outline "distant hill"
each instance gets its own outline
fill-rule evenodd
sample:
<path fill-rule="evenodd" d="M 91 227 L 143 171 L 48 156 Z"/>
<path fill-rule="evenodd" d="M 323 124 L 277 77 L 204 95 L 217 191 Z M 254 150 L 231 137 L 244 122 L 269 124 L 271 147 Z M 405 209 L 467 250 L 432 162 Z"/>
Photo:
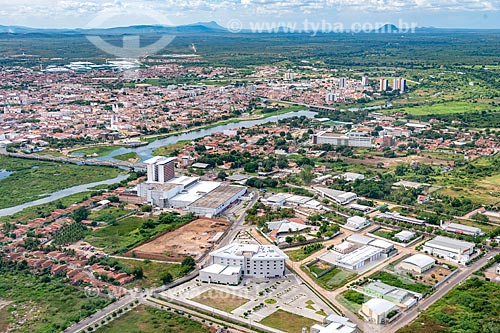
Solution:
<path fill-rule="evenodd" d="M 393 24 L 385 24 L 385 25 L 376 30 L 376 32 L 381 33 L 395 33 L 399 32 L 399 28 Z"/>
<path fill-rule="evenodd" d="M 175 33 L 200 33 L 223 32 L 228 32 L 225 28 L 213 21 L 209 22 L 201 22 L 187 25 L 175 26 L 149 25 L 139 25 L 123 27 L 103 28 L 83 29 L 85 28 L 73 29 L 55 29 L 33 28 L 21 26 L 8 26 L 0 25 L 0 33 L 23 34 L 41 33 L 50 34 L 90 34 L 94 35 L 119 34 L 152 34 Z"/>

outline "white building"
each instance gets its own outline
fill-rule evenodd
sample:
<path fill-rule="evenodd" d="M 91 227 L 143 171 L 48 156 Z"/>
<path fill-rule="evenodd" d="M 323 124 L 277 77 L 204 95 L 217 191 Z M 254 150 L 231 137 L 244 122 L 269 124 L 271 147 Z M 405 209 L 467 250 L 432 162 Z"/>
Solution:
<path fill-rule="evenodd" d="M 394 303 L 380 298 L 373 298 L 367 302 L 362 305 L 361 311 L 368 319 L 368 320 L 377 324 L 385 323 L 388 314 L 399 309 Z"/>
<path fill-rule="evenodd" d="M 435 259 L 426 255 L 422 254 L 415 254 L 405 259 L 401 262 L 399 266 L 401 269 L 421 274 L 425 272 L 433 267 L 435 263 Z"/>
<path fill-rule="evenodd" d="M 345 223 L 344 227 L 350 230 L 357 231 L 362 229 L 370 225 L 370 221 L 367 219 L 363 217 L 358 216 L 348 217 L 346 224 Z"/>
<path fill-rule="evenodd" d="M 347 318 L 332 314 L 326 317 L 324 321 L 324 325 L 315 324 L 311 328 L 310 333 L 354 333 L 358 332 L 357 325 L 353 323 Z"/>
<path fill-rule="evenodd" d="M 333 200 L 339 204 L 344 205 L 345 205 L 353 201 L 357 200 L 357 194 L 350 192 L 341 191 L 322 187 L 314 187 L 313 189 L 317 191 L 322 197 L 325 197 L 330 199 Z"/>
<path fill-rule="evenodd" d="M 215 189 L 192 203 L 188 206 L 188 210 L 193 213 L 197 215 L 209 217 L 215 216 L 219 214 L 223 211 L 230 205 L 237 200 L 246 193 L 247 189 L 242 186 L 231 185 L 229 186 L 220 186 Z"/>
<path fill-rule="evenodd" d="M 345 173 L 341 175 L 343 176 L 341 176 L 344 180 L 349 182 L 353 182 L 359 179 L 360 180 L 364 180 L 365 178 L 365 176 L 363 174 L 348 172 Z"/>
<path fill-rule="evenodd" d="M 338 134 L 326 131 L 322 131 L 312 136 L 313 144 L 330 144 L 334 146 L 339 146 L 362 147 L 369 148 L 373 147 L 372 141 L 373 137 L 364 132 L 360 132 L 352 131 L 346 134 Z"/>
<path fill-rule="evenodd" d="M 381 258 L 383 250 L 377 247 L 368 245 L 360 248 L 350 253 L 340 257 L 335 261 L 335 265 L 339 267 L 344 268 L 351 271 L 356 271 L 362 269 L 365 265 L 369 263 L 377 260 Z"/>
<path fill-rule="evenodd" d="M 446 231 L 459 234 L 463 234 L 467 235 L 478 236 L 484 235 L 484 234 L 480 228 L 465 225 L 454 223 L 449 223 L 447 224 L 442 224 L 442 228 Z"/>
<path fill-rule="evenodd" d="M 406 230 L 402 230 L 402 231 L 394 235 L 394 237 L 401 241 L 406 243 L 413 239 L 415 236 L 416 235 L 415 232 L 410 231 Z"/>
<path fill-rule="evenodd" d="M 261 278 L 278 277 L 285 275 L 285 261 L 289 258 L 280 249 L 275 246 L 265 245 L 244 244 L 234 243 L 210 253 L 210 261 L 212 265 L 240 267 L 242 276 Z M 227 278 L 217 276 L 215 272 L 221 267 L 210 268 L 210 266 L 206 268 L 210 274 L 211 281 L 222 280 Z M 206 278 L 210 275 L 204 274 L 202 277 L 200 274 L 200 280 L 206 282 L 211 282 Z"/>
<path fill-rule="evenodd" d="M 453 261 L 458 263 L 463 264 L 467 263 L 474 251 L 475 245 L 474 243 L 467 242 L 449 238 L 440 236 L 438 236 L 433 239 L 426 242 L 423 246 L 423 251 L 435 256 L 441 257 L 447 260 Z"/>
<path fill-rule="evenodd" d="M 234 285 L 238 285 L 242 275 L 242 268 L 239 266 L 232 266 L 216 264 L 213 264 L 199 271 L 199 279 L 204 282 L 213 283 Z"/>

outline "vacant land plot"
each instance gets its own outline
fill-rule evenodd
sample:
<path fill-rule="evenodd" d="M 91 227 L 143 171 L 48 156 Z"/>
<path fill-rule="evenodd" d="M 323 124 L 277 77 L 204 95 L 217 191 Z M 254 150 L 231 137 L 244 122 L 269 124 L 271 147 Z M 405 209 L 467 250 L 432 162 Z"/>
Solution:
<path fill-rule="evenodd" d="M 441 281 L 449 275 L 452 271 L 448 269 L 441 267 L 435 267 L 435 268 L 431 270 L 426 272 L 422 277 L 421 281 L 425 284 L 430 285 L 434 285 L 439 282 Z"/>
<path fill-rule="evenodd" d="M 144 222 L 153 218 L 140 217 L 136 216 L 131 216 L 119 221 L 115 224 L 94 230 L 91 234 L 87 236 L 85 240 L 94 246 L 108 253 L 114 253 L 129 249 L 129 248 L 142 242 L 148 239 L 146 234 L 140 232 L 140 227 Z M 160 229 L 163 225 L 156 227 Z M 154 228 L 151 232 L 154 232 Z"/>
<path fill-rule="evenodd" d="M 309 268 L 311 272 L 317 275 L 318 275 L 326 271 L 331 268 L 332 268 L 332 265 L 329 264 L 321 261 L 317 261 L 317 262 L 311 265 L 308 265 Z"/>
<path fill-rule="evenodd" d="M 185 268 L 180 264 L 175 264 L 141 260 L 129 259 L 123 259 L 121 258 L 117 261 L 131 271 L 138 269 L 142 269 L 143 273 L 143 279 L 136 279 L 131 282 L 131 285 L 145 288 L 156 287 L 163 285 L 163 277 L 168 273 L 170 273 L 174 279 L 183 276 L 185 272 Z"/>
<path fill-rule="evenodd" d="M 7 157 L 1 154 L 0 159 L 1 168 L 13 173 L 0 181 L 0 209 L 14 206 L 42 198 L 51 193 L 71 187 L 79 185 L 111 179 L 116 177 L 121 173 L 119 169 L 105 167 L 89 166 L 82 166 L 70 164 L 62 164 L 54 162 L 48 162 Z"/>
<path fill-rule="evenodd" d="M 353 279 L 356 275 L 356 274 L 348 271 L 336 268 L 329 272 L 319 278 L 315 279 L 316 283 L 325 289 L 329 290 L 333 290 L 338 288 L 344 285 Z"/>
<path fill-rule="evenodd" d="M 319 243 L 315 243 L 317 244 L 313 244 L 302 247 L 300 249 L 294 250 L 285 251 L 285 253 L 292 261 L 297 262 L 301 261 L 307 258 L 313 254 L 319 251 L 324 247 L 323 245 L 319 246 L 314 246 Z"/>
<path fill-rule="evenodd" d="M 370 300 L 372 298 L 370 297 L 362 294 L 356 291 L 352 290 L 347 290 L 341 294 L 336 297 L 337 300 L 349 310 L 354 313 L 358 313 L 360 311 L 362 304 Z"/>
<path fill-rule="evenodd" d="M 201 304 L 203 304 L 216 309 L 230 313 L 232 311 L 247 303 L 247 302 L 251 300 L 236 295 L 219 290 L 215 289 L 209 289 L 203 293 L 191 299 L 191 300 Z"/>
<path fill-rule="evenodd" d="M 119 318 L 100 328 L 95 332 L 110 333 L 134 333 L 138 332 L 147 333 L 168 332 L 173 333 L 200 333 L 215 332 L 216 329 L 203 326 L 201 323 L 176 314 L 142 305 L 140 305 L 128 312 Z"/>
<path fill-rule="evenodd" d="M 279 310 L 265 318 L 260 321 L 260 323 L 266 326 L 278 329 L 287 332 L 293 333 L 297 332 L 301 332 L 304 327 L 310 328 L 310 327 L 318 322 L 312 319 L 308 318 L 285 311 Z"/>
<path fill-rule="evenodd" d="M 454 102 L 450 102 L 412 107 L 403 108 L 396 111 L 401 111 L 415 116 L 430 115 L 450 114 L 455 113 L 478 112 L 493 109 L 497 109 L 486 103 L 485 104 L 468 102 L 460 102 L 456 101 Z"/>
<path fill-rule="evenodd" d="M 409 278 L 385 272 L 380 272 L 371 277 L 371 278 L 375 280 L 379 280 L 382 282 L 392 286 L 404 289 L 415 292 L 424 294 L 430 291 L 432 288 L 431 286 L 418 283 L 413 280 Z"/>
<path fill-rule="evenodd" d="M 175 230 L 166 233 L 150 241 L 131 250 L 128 256 L 134 254 L 136 257 L 172 261 L 181 261 L 187 256 L 192 256 L 195 260 L 198 259 L 211 248 L 212 244 L 211 240 L 219 233 L 225 231 L 230 225 L 230 221 L 210 219 L 197 219 Z"/>
<path fill-rule="evenodd" d="M 473 277 L 462 284 L 456 287 L 422 313 L 415 321 L 408 326 L 399 330 L 398 333 L 420 333 L 435 332 L 439 333 L 456 332 L 497 332 L 500 325 L 500 285 L 496 283 L 483 281 Z"/>

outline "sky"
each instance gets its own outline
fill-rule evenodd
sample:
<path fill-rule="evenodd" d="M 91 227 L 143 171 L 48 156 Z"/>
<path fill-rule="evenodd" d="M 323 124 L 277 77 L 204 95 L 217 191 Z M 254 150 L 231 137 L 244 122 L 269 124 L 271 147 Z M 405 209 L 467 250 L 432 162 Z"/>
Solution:
<path fill-rule="evenodd" d="M 291 0 L 283 1 L 261 0 L 90 0 L 83 1 L 67 0 L 0 0 L 0 25 L 12 25 L 42 28 L 97 28 L 143 24 L 180 25 L 201 22 L 215 21 L 221 25 L 236 30 L 289 25 L 296 30 L 317 27 L 321 30 L 336 28 L 350 29 L 354 26 L 379 26 L 386 23 L 392 23 L 398 26 L 406 24 L 422 27 L 463 28 L 500 28 L 500 0 L 333 0 Z"/>

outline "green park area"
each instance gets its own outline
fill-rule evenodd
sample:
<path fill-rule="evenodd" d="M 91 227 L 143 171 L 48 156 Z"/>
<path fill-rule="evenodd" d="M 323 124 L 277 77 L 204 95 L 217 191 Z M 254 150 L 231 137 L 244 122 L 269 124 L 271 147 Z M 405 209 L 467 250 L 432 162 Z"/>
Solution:
<path fill-rule="evenodd" d="M 83 154 L 87 156 L 99 156 L 97 157 L 105 156 L 122 147 L 118 146 L 112 146 L 98 145 L 96 146 L 88 147 L 75 150 L 70 153 L 73 154 Z"/>
<path fill-rule="evenodd" d="M 59 332 L 107 305 L 111 302 L 109 299 L 97 297 L 93 298 L 86 297 L 83 291 L 64 283 L 61 278 L 51 276 L 50 274 L 34 275 L 20 264 L 15 265 L 0 263 L 0 301 L 15 301 L 0 310 L 0 329 L 8 327 L 14 332 L 44 332 Z"/>
<path fill-rule="evenodd" d="M 104 333 L 134 333 L 138 332 L 145 333 L 167 332 L 172 333 L 203 333 L 210 332 L 210 329 L 198 322 L 180 315 L 151 307 L 147 307 L 143 305 L 139 305 L 125 314 L 96 330 L 95 332 Z"/>
<path fill-rule="evenodd" d="M 301 332 L 304 327 L 310 328 L 313 325 L 319 323 L 312 319 L 282 310 L 279 310 L 265 318 L 260 321 L 260 323 L 266 326 L 270 327 L 286 332 Z"/>
<path fill-rule="evenodd" d="M 0 168 L 12 172 L 9 176 L 0 181 L 0 209 L 15 206 L 42 198 L 51 193 L 71 187 L 84 184 L 112 179 L 119 175 L 120 170 L 115 168 L 94 166 L 82 166 L 71 164 L 65 164 L 24 159 L 8 157 L 2 155 L 0 158 Z"/>
<path fill-rule="evenodd" d="M 250 300 L 236 295 L 219 290 L 215 289 L 209 289 L 203 293 L 191 299 L 191 300 L 225 312 L 230 312 L 234 310 L 247 303 Z"/>
<path fill-rule="evenodd" d="M 488 282 L 475 278 L 471 278 L 449 292 L 442 298 L 432 305 L 425 311 L 419 315 L 416 320 L 409 325 L 397 331 L 399 333 L 425 333 L 429 332 L 438 333 L 467 332 L 483 332 L 491 333 L 499 331 L 500 323 L 500 285 L 493 282 Z"/>

